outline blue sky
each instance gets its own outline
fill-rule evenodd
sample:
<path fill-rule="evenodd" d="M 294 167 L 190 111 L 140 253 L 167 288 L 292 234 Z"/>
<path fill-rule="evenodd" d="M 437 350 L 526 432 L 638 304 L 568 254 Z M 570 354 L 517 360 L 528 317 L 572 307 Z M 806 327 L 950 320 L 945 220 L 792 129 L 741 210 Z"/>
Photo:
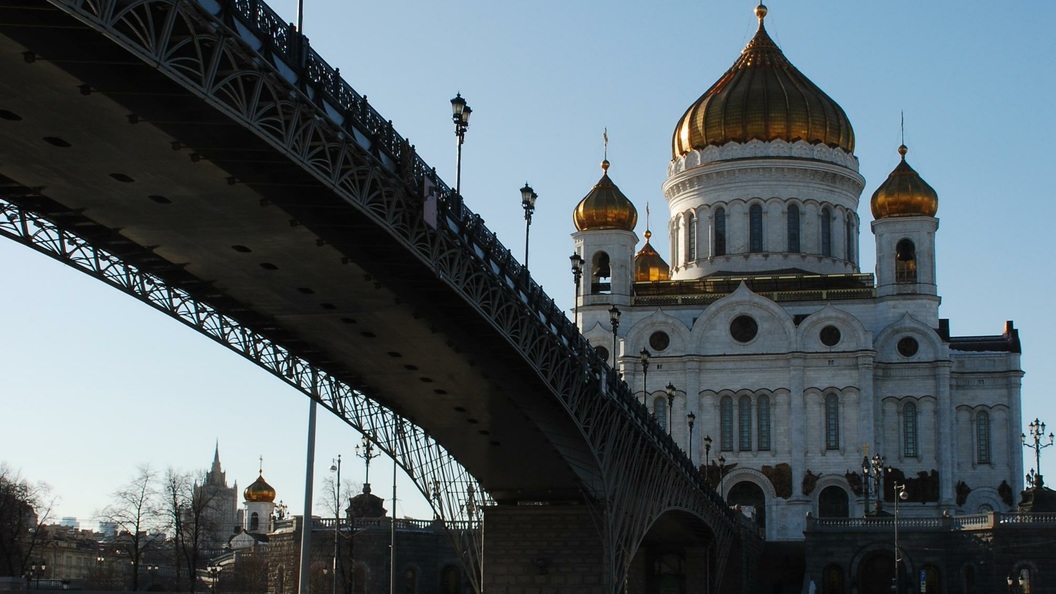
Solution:
<path fill-rule="evenodd" d="M 372 3 L 306 0 L 304 27 L 314 47 L 408 139 L 448 183 L 454 183 L 455 146 L 449 99 L 460 91 L 474 110 L 463 153 L 463 195 L 519 259 L 523 255 L 524 225 L 518 189 L 528 180 L 539 196 L 531 233 L 532 274 L 561 306 L 572 309 L 571 210 L 599 178 L 603 129 L 608 128 L 610 177 L 640 209 L 639 237 L 644 231 L 646 203 L 652 211 L 653 242 L 667 259 L 667 209 L 661 194 L 674 126 L 681 114 L 732 64 L 757 27 L 752 2 L 542 0 L 534 3 L 405 1 Z M 1056 44 L 1050 30 L 1056 14 L 1054 3 L 791 0 L 768 3 L 767 29 L 793 63 L 845 109 L 856 131 L 856 150 L 867 185 L 860 208 L 862 272 L 873 272 L 868 197 L 897 163 L 902 111 L 910 164 L 939 192 L 938 270 L 941 310 L 955 335 L 999 334 L 1006 320 L 1015 320 L 1023 341 L 1023 425 L 1037 416 L 1056 425 L 1047 387 L 1056 384 L 1051 338 L 1056 332 L 1050 223 L 1056 219 L 1052 188 Z M 10 241 L 0 241 L 0 307 L 6 313 L 0 345 L 3 369 L 4 429 L 0 433 L 0 458 L 32 480 L 48 481 L 60 499 L 55 513 L 89 520 L 142 462 L 188 470 L 207 468 L 217 439 L 227 475 L 242 487 L 255 480 L 259 455 L 264 457 L 264 476 L 296 514 L 302 507 L 307 399 L 235 355 L 136 301 Z M 352 456 L 359 435 L 327 415 L 320 415 L 317 476 L 324 475 L 332 457 L 343 453 L 345 476 L 362 476 L 362 462 Z M 401 478 L 399 515 L 429 516 L 425 504 Z M 371 474 L 376 493 L 388 497 L 392 466 L 378 458 Z M 293 1 L 272 4 L 289 21 L 296 19 Z M 1043 470 L 1052 475 L 1056 465 L 1043 457 Z"/>

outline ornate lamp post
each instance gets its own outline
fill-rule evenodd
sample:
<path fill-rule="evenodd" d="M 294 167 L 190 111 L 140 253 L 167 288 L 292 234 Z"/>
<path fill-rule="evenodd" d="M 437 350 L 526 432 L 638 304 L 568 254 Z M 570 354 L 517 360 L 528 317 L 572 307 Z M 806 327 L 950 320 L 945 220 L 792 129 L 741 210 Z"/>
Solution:
<path fill-rule="evenodd" d="M 159 570 L 159 566 L 156 564 L 148 564 L 147 567 L 148 572 L 151 578 L 151 586 L 153 587 L 155 584 L 157 574 Z"/>
<path fill-rule="evenodd" d="M 703 440 L 704 444 L 706 459 L 705 466 L 707 470 L 710 466 L 710 452 L 712 444 L 712 438 L 710 438 L 710 434 L 707 434 Z"/>
<path fill-rule="evenodd" d="M 456 148 L 456 175 L 455 190 L 456 194 L 461 195 L 460 189 L 462 146 L 464 142 L 465 135 L 472 110 L 466 103 L 465 99 L 461 97 L 460 93 L 456 93 L 456 97 L 451 100 L 453 122 L 455 126 L 455 132 L 457 141 Z"/>
<path fill-rule="evenodd" d="M 672 431 L 673 403 L 676 389 L 671 382 L 665 388 L 667 396 L 668 412 L 668 427 L 669 435 Z"/>
<path fill-rule="evenodd" d="M 905 485 L 895 482 L 894 485 L 894 576 L 894 594 L 899 594 L 901 582 L 899 572 L 901 563 L 901 559 L 898 541 L 898 504 L 899 500 L 906 500 L 908 496 Z"/>
<path fill-rule="evenodd" d="M 573 274 L 575 286 L 574 303 L 574 325 L 578 327 L 578 304 L 580 293 L 580 286 L 583 272 L 584 260 L 577 252 L 570 255 L 571 269 Z"/>
<path fill-rule="evenodd" d="M 870 504 L 869 500 L 870 494 L 869 484 L 871 480 L 870 472 L 871 466 L 867 455 L 863 457 L 862 463 L 864 498 L 864 506 L 865 514 L 867 515 L 869 510 Z"/>
<path fill-rule="evenodd" d="M 647 405 L 648 401 L 647 376 L 651 354 L 647 349 L 643 348 L 640 354 L 640 360 L 643 373 L 643 404 Z"/>
<path fill-rule="evenodd" d="M 617 337 L 620 320 L 621 312 L 617 306 L 613 305 L 609 310 L 611 328 L 612 328 L 613 343 L 612 344 L 613 370 L 616 371 L 617 351 Z"/>
<path fill-rule="evenodd" d="M 335 514 L 334 535 L 333 558 L 333 594 L 338 594 L 338 583 L 339 551 L 338 547 L 339 541 L 339 531 L 341 515 L 340 480 L 341 482 L 341 455 L 339 454 L 335 460 L 333 460 L 330 469 L 331 472 L 336 472 L 335 495 Z"/>
<path fill-rule="evenodd" d="M 215 593 L 217 590 L 219 578 L 223 568 L 221 566 L 213 565 L 207 569 L 211 579 L 210 590 Z"/>
<path fill-rule="evenodd" d="M 364 459 L 365 463 L 365 471 L 364 492 L 369 493 L 370 484 L 369 481 L 369 467 L 372 459 L 378 457 L 381 453 L 374 453 L 374 445 L 368 440 L 366 436 L 363 436 L 361 441 L 362 447 L 358 444 L 355 448 L 355 455 L 360 458 Z"/>
<path fill-rule="evenodd" d="M 866 482 L 872 481 L 873 485 L 873 495 L 875 500 L 873 513 L 876 515 L 880 513 L 882 509 L 883 489 L 883 481 L 884 465 L 886 461 L 885 457 L 877 454 L 871 459 L 863 459 L 863 470 Z"/>
<path fill-rule="evenodd" d="M 721 454 L 717 461 L 718 461 L 720 478 L 719 485 L 719 493 L 721 497 L 723 491 L 724 471 L 726 460 Z"/>
<path fill-rule="evenodd" d="M 529 246 L 529 235 L 532 216 L 534 213 L 536 200 L 538 196 L 526 181 L 525 185 L 521 190 L 522 206 L 524 213 L 526 223 L 525 240 L 525 251 L 524 266 L 528 268 Z"/>
<path fill-rule="evenodd" d="M 1027 480 L 1033 484 L 1027 485 L 1030 487 L 1039 488 L 1043 486 L 1043 479 L 1040 466 L 1040 451 L 1045 448 L 1053 445 L 1054 439 L 1054 434 L 1050 432 L 1048 435 L 1048 443 L 1042 443 L 1042 440 L 1045 436 L 1046 424 L 1037 418 L 1028 425 L 1028 433 L 1021 435 L 1021 441 L 1025 447 L 1034 449 L 1035 453 L 1035 467 L 1036 471 L 1032 468 L 1031 473 L 1033 481 Z"/>
<path fill-rule="evenodd" d="M 695 421 L 696 415 L 692 411 L 687 414 L 687 418 L 689 433 L 689 454 L 690 462 L 693 463 L 693 432 Z"/>

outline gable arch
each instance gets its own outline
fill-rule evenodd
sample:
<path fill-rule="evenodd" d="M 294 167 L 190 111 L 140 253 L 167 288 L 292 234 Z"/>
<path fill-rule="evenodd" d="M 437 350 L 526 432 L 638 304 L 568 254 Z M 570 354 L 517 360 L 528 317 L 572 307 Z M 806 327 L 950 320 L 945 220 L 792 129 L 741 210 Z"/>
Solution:
<path fill-rule="evenodd" d="M 755 294 L 742 282 L 735 291 L 710 305 L 696 321 L 691 329 L 690 344 L 702 355 L 718 355 L 735 353 L 754 354 L 785 353 L 796 350 L 796 337 L 795 326 L 791 317 L 785 310 L 772 301 Z M 731 324 L 737 316 L 747 315 L 756 322 L 757 330 L 753 338 L 745 342 L 736 341 L 730 331 Z"/>
<path fill-rule="evenodd" d="M 674 353 L 685 354 L 693 351 L 688 347 L 692 344 L 690 330 L 683 322 L 658 308 L 653 313 L 631 326 L 625 337 L 627 353 L 637 355 L 644 348 L 649 350 L 652 356 L 670 356 Z M 670 342 L 667 348 L 659 351 L 650 345 L 650 338 L 656 331 L 662 331 L 667 334 Z"/>
<path fill-rule="evenodd" d="M 890 363 L 917 362 L 924 362 L 949 359 L 948 348 L 943 342 L 935 330 L 906 313 L 902 318 L 886 327 L 877 335 L 874 347 L 877 353 L 877 362 Z M 906 338 L 910 338 L 916 341 L 916 352 L 911 355 L 907 355 L 899 351 L 899 342 Z"/>
<path fill-rule="evenodd" d="M 828 303 L 821 309 L 811 314 L 796 328 L 797 336 L 797 342 L 803 350 L 813 352 L 829 352 L 871 349 L 873 347 L 870 333 L 857 317 Z M 824 344 L 821 337 L 821 331 L 828 326 L 834 326 L 840 331 L 839 341 L 831 346 Z"/>

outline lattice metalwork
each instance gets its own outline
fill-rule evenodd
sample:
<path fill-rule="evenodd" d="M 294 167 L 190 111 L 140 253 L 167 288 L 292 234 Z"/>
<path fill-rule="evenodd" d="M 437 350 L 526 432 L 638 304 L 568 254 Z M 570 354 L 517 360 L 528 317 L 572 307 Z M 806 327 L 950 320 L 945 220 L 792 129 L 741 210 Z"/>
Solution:
<path fill-rule="evenodd" d="M 47 0 L 92 27 L 254 133 L 304 169 L 404 245 L 492 325 L 524 358 L 576 422 L 591 454 L 569 461 L 584 483 L 584 496 L 595 512 L 606 553 L 608 590 L 617 591 L 645 534 L 661 513 L 683 509 L 701 518 L 710 528 L 718 551 L 714 585 L 722 583 L 723 569 L 730 549 L 747 550 L 751 538 L 722 500 L 708 487 L 673 440 L 650 419 L 646 411 L 491 231 L 461 202 L 380 115 L 263 3 L 250 0 Z M 54 228 L 55 237 L 42 243 L 36 239 L 50 224 L 7 204 L 4 212 L 14 214 L 8 233 L 176 316 L 280 376 L 371 437 L 387 453 L 394 454 L 431 502 L 434 480 L 447 486 L 437 510 L 444 519 L 479 515 L 481 490 L 472 478 L 424 430 L 405 421 L 315 365 L 179 292 L 159 286 L 159 279 L 144 277 L 118 262 L 74 254 L 64 230 Z M 429 189 L 438 194 L 436 219 L 425 214 L 423 195 Z M 27 221 L 39 224 L 31 233 Z"/>
<path fill-rule="evenodd" d="M 464 526 L 468 529 L 453 532 L 452 536 L 466 557 L 467 570 L 478 566 L 480 556 L 477 536 L 482 518 L 481 506 L 492 503 L 474 478 L 438 443 L 422 428 L 403 418 L 289 349 L 184 291 L 166 284 L 161 278 L 141 270 L 47 218 L 6 199 L 14 192 L 20 201 L 32 198 L 33 190 L 0 186 L 0 234 L 73 267 L 129 295 L 182 322 L 246 358 L 319 403 L 369 439 L 397 462 L 429 500 L 439 518 L 447 520 L 450 527 Z"/>

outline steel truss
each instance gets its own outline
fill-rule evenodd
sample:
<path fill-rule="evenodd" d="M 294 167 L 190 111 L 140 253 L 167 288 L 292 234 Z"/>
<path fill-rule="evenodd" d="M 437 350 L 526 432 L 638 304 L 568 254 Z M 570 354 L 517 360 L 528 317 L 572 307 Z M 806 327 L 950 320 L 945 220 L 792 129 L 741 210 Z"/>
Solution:
<path fill-rule="evenodd" d="M 415 153 L 387 122 L 265 4 L 252 0 L 46 0 L 107 37 L 260 137 L 398 240 L 485 318 L 524 358 L 576 422 L 590 455 L 569 455 L 598 524 L 607 567 L 606 590 L 617 592 L 646 533 L 661 514 L 680 509 L 700 518 L 710 531 L 715 558 L 714 587 L 719 588 L 731 548 L 744 556 L 757 552 L 757 538 L 710 488 L 666 432 L 650 419 L 645 409 L 505 247 Z M 479 521 L 487 497 L 470 474 L 421 428 L 400 417 L 314 363 L 194 298 L 96 248 L 37 213 L 27 212 L 15 200 L 1 203 L 0 232 L 76 267 L 173 316 L 235 350 L 327 407 L 397 460 L 442 518 Z M 466 567 L 470 576 L 478 575 L 478 549 L 472 545 Z M 426 214 L 423 202 L 436 198 L 436 217 Z M 743 557 L 741 582 L 745 586 L 747 559 Z"/>

